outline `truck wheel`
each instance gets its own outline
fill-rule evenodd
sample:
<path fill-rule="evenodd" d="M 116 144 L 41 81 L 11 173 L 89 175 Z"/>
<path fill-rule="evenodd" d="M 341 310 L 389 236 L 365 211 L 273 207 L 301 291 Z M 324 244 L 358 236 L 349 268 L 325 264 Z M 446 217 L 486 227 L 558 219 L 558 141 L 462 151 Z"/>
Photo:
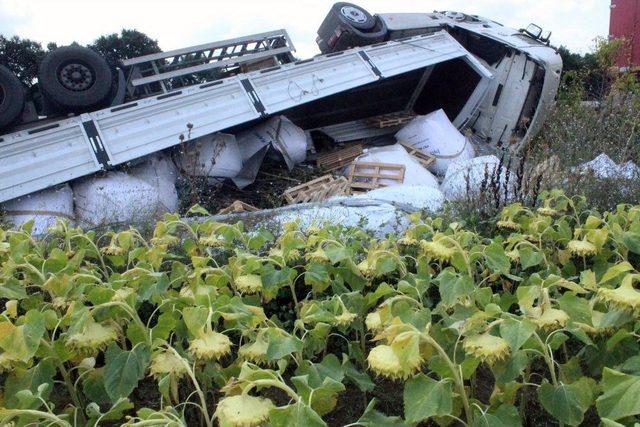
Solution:
<path fill-rule="evenodd" d="M 361 31 L 365 31 L 373 29 L 376 23 L 372 15 L 362 8 L 354 4 L 343 2 L 338 2 L 333 5 L 332 9 L 338 14 L 343 22 Z"/>
<path fill-rule="evenodd" d="M 106 99 L 110 94 L 113 77 L 109 66 L 105 59 L 91 49 L 78 46 L 68 46 L 59 48 L 47 54 L 40 64 L 38 77 L 40 86 L 44 96 L 54 104 L 66 112 L 82 112 L 105 103 Z"/>
<path fill-rule="evenodd" d="M 25 94 L 23 86 L 18 79 L 10 70 L 3 66 L 0 66 L 0 128 L 3 128 L 13 123 L 19 116 L 23 109 L 25 101 Z"/>

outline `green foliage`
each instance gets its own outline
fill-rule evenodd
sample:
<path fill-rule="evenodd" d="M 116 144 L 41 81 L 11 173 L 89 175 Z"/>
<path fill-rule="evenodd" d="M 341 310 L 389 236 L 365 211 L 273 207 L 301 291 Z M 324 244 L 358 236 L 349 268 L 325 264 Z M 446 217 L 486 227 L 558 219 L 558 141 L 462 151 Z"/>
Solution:
<path fill-rule="evenodd" d="M 79 426 L 110 423 L 127 425 L 326 426 L 329 422 L 365 426 L 405 426 L 423 423 L 506 426 L 540 423 L 630 425 L 640 421 L 640 367 L 638 331 L 640 308 L 638 238 L 640 231 L 640 206 L 623 205 L 604 214 L 588 208 L 585 200 L 554 191 L 542 195 L 542 208 L 531 209 L 518 205 L 506 206 L 485 235 L 438 219 L 413 217 L 404 235 L 378 239 L 356 228 L 328 225 L 301 230 L 294 222 L 277 236 L 203 218 L 192 223 L 168 214 L 147 240 L 135 228 L 101 236 L 58 223 L 45 240 L 31 237 L 29 224 L 18 230 L 0 229 L 0 291 L 5 309 L 0 315 L 1 424 Z"/>
<path fill-rule="evenodd" d="M 22 39 L 16 36 L 10 38 L 0 35 L 0 64 L 5 66 L 16 75 L 23 84 L 28 87 L 32 86 L 37 77 L 38 71 L 38 64 L 43 59 L 45 52 L 40 43 L 34 41 L 29 39 Z"/>
<path fill-rule="evenodd" d="M 145 34 L 134 29 L 122 29 L 120 34 L 115 33 L 107 35 L 101 36 L 88 46 L 98 52 L 112 64 L 117 64 L 118 61 L 144 55 L 161 52 L 161 50 L 157 42 Z"/>

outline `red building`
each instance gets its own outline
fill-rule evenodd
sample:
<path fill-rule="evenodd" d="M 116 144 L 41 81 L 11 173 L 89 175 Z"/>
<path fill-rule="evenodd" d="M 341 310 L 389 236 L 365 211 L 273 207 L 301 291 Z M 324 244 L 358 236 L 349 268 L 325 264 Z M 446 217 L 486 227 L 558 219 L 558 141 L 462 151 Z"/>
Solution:
<path fill-rule="evenodd" d="M 609 34 L 611 38 L 622 38 L 627 40 L 628 44 L 619 58 L 617 65 L 623 69 L 630 67 L 635 68 L 640 66 L 640 0 L 611 0 L 610 28 Z"/>

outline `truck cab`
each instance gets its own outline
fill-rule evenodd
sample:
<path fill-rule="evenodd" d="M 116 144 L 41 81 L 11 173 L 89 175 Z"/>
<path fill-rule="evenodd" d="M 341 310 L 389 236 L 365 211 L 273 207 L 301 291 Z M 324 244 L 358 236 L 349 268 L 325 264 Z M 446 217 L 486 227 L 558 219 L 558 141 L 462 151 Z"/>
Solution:
<path fill-rule="evenodd" d="M 538 132 L 553 106 L 562 73 L 562 59 L 556 50 L 549 45 L 550 33 L 544 34 L 541 28 L 533 24 L 525 29 L 517 30 L 480 16 L 448 11 L 425 13 L 391 13 L 372 15 L 357 5 L 346 3 L 336 3 L 318 31 L 317 42 L 323 54 L 356 46 L 393 40 L 400 41 L 408 37 L 445 31 L 451 35 L 494 75 L 478 108 L 464 117 L 457 116 L 463 110 L 458 104 L 464 102 L 464 87 L 472 83 L 464 68 L 453 66 L 446 70 L 440 70 L 442 76 L 430 76 L 432 90 L 443 92 L 438 97 L 440 105 L 436 105 L 431 97 L 428 103 L 415 102 L 413 113 L 426 114 L 439 108 L 443 108 L 451 120 L 462 129 L 469 129 L 480 139 L 496 147 L 519 147 Z"/>

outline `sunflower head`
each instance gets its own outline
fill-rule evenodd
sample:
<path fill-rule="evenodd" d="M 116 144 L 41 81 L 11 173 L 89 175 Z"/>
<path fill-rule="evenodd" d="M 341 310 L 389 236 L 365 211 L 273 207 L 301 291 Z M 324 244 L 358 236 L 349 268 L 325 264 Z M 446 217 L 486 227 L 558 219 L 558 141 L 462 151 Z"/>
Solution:
<path fill-rule="evenodd" d="M 453 256 L 454 256 L 456 251 L 455 248 L 448 245 L 441 241 L 431 241 L 421 240 L 420 245 L 421 249 L 428 255 L 438 260 L 443 261 L 450 261 Z"/>
<path fill-rule="evenodd" d="M 365 324 L 368 330 L 374 332 L 379 332 L 383 327 L 382 319 L 380 314 L 377 310 L 366 315 Z"/>
<path fill-rule="evenodd" d="M 218 247 L 222 247 L 225 245 L 225 241 L 221 239 L 220 239 L 215 235 L 208 235 L 210 236 L 206 236 L 200 237 L 198 241 L 201 245 L 214 248 Z"/>
<path fill-rule="evenodd" d="M 372 267 L 367 259 L 365 259 L 357 265 L 358 270 L 362 276 L 367 277 L 371 277 L 374 275 L 375 271 L 373 267 Z"/>
<path fill-rule="evenodd" d="M 117 256 L 123 255 L 126 251 L 125 249 L 119 246 L 118 246 L 112 241 L 109 246 L 108 246 L 101 248 L 101 252 L 106 255 Z"/>
<path fill-rule="evenodd" d="M 507 342 L 503 338 L 491 335 L 486 333 L 466 337 L 462 344 L 466 352 L 478 358 L 489 365 L 493 365 L 497 361 L 505 359 L 509 354 L 509 347 Z"/>
<path fill-rule="evenodd" d="M 389 378 L 394 380 L 399 379 L 405 379 L 411 376 L 413 373 L 419 366 L 411 366 L 403 365 L 400 358 L 391 346 L 387 345 L 378 345 L 371 350 L 367 358 L 367 361 L 371 370 L 378 375 Z"/>
<path fill-rule="evenodd" d="M 305 257 L 307 261 L 323 263 L 327 263 L 331 261 L 322 248 L 319 248 L 314 251 L 309 253 L 307 253 Z"/>
<path fill-rule="evenodd" d="M 414 246 L 418 246 L 420 242 L 416 239 L 411 237 L 406 236 L 404 237 L 403 237 L 398 240 L 398 244 L 401 246 L 410 247 Z"/>
<path fill-rule="evenodd" d="M 172 351 L 162 351 L 152 356 L 150 368 L 150 373 L 156 378 L 161 378 L 167 375 L 171 375 L 174 379 L 179 379 L 187 375 L 188 372 L 183 360 Z"/>
<path fill-rule="evenodd" d="M 268 420 L 270 410 L 275 407 L 271 400 L 246 394 L 224 397 L 218 404 L 215 413 L 221 427 L 255 427 L 263 425 Z"/>
<path fill-rule="evenodd" d="M 347 326 L 353 322 L 353 320 L 358 316 L 354 313 L 352 313 L 348 311 L 344 310 L 341 314 L 335 316 L 333 322 L 332 322 L 334 326 Z"/>
<path fill-rule="evenodd" d="M 196 359 L 202 361 L 217 360 L 231 352 L 231 340 L 225 335 L 215 331 L 208 331 L 203 333 L 197 338 L 190 342 L 188 352 Z"/>
<path fill-rule="evenodd" d="M 528 318 L 540 329 L 549 330 L 553 330 L 564 327 L 567 323 L 569 319 L 568 314 L 562 310 L 545 306 L 543 307 L 533 307 L 528 313 Z"/>
<path fill-rule="evenodd" d="M 268 346 L 268 342 L 259 336 L 255 341 L 251 343 L 247 343 L 241 346 L 238 351 L 238 356 L 243 360 L 252 362 L 261 365 L 268 365 L 269 363 L 267 355 Z"/>
<path fill-rule="evenodd" d="M 567 247 L 571 254 L 575 256 L 579 256 L 584 257 L 596 255 L 598 251 L 596 246 L 592 243 L 584 239 L 582 240 L 572 240 L 568 242 Z"/>
<path fill-rule="evenodd" d="M 234 283 L 237 290 L 245 294 L 255 294 L 261 291 L 263 287 L 262 284 L 262 280 L 259 275 L 251 274 L 243 275 L 235 278 Z"/>
<path fill-rule="evenodd" d="M 625 311 L 632 312 L 636 312 L 640 311 L 640 292 L 633 287 L 633 275 L 627 275 L 623 280 L 621 286 L 615 289 L 599 288 L 597 292 L 597 298 L 612 307 Z"/>
<path fill-rule="evenodd" d="M 506 218 L 498 221 L 496 222 L 497 227 L 502 229 L 509 230 L 517 231 L 520 229 L 520 225 L 514 221 L 510 218 Z"/>
<path fill-rule="evenodd" d="M 112 327 L 103 325 L 96 322 L 92 321 L 87 323 L 82 332 L 73 334 L 68 337 L 66 343 L 69 348 L 77 354 L 81 356 L 90 356 L 95 354 L 98 350 L 102 350 L 110 343 L 116 340 L 117 336 L 116 330 Z"/>
<path fill-rule="evenodd" d="M 520 254 L 518 250 L 517 249 L 513 249 L 515 250 L 508 251 L 505 253 L 509 259 L 513 262 L 518 262 L 520 259 Z"/>

